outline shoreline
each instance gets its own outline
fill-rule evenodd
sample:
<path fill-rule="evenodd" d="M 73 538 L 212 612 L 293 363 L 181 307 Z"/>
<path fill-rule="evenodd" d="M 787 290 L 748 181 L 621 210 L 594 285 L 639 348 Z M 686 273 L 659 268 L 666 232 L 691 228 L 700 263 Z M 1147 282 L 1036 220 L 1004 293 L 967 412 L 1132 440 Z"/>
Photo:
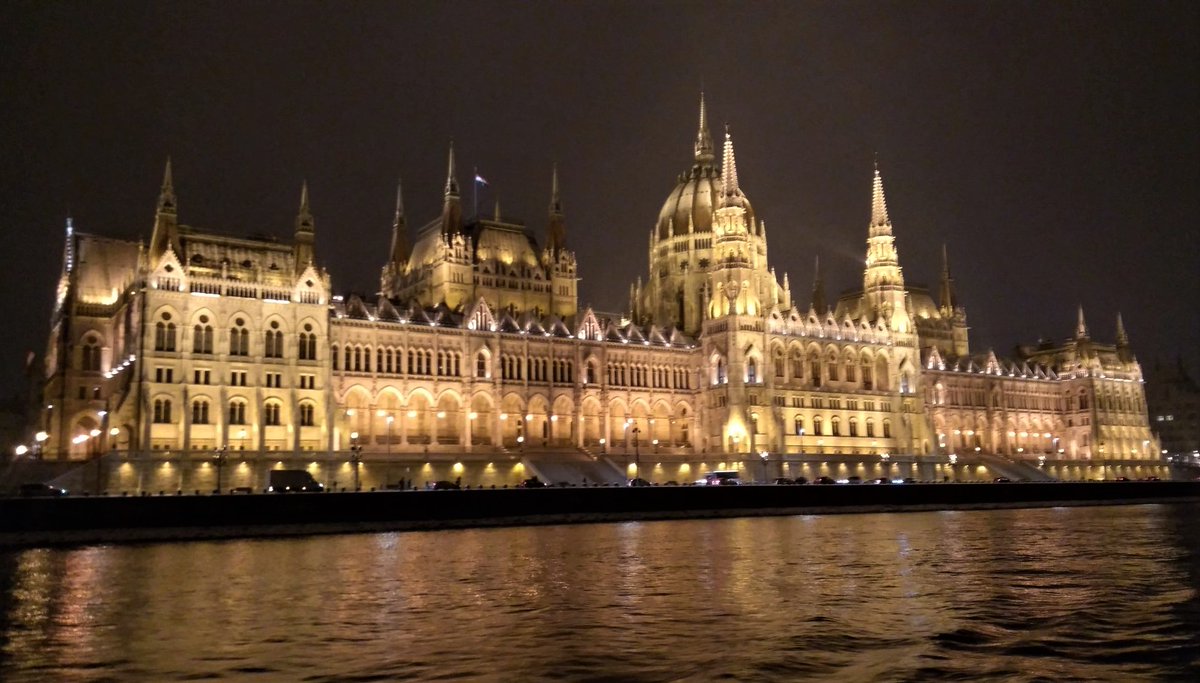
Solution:
<path fill-rule="evenodd" d="M 1093 482 L 1087 483 L 932 484 L 610 488 L 489 489 L 454 491 L 392 491 L 349 493 L 91 498 L 0 499 L 0 548 L 273 537 L 595 523 L 774 516 L 883 513 L 1183 503 L 1200 502 L 1200 482 Z"/>

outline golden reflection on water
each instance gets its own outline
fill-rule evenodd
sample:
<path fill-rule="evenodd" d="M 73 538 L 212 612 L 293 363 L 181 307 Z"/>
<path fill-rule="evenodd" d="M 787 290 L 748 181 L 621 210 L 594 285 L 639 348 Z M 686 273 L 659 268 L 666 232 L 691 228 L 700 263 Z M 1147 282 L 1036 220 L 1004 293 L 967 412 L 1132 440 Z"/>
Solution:
<path fill-rule="evenodd" d="M 616 679 L 663 680 L 753 679 L 924 680 L 929 678 L 991 676 L 1009 680 L 1074 677 L 1119 681 L 1147 679 L 1163 672 L 1185 675 L 1200 664 L 1200 611 L 1195 583 L 1200 546 L 1195 525 L 1176 519 L 1196 514 L 1197 506 L 1134 506 L 1110 508 L 758 518 L 605 524 L 34 550 L 0 553 L 0 680 L 50 680 L 109 676 L 122 680 L 194 677 L 334 680 L 347 676 L 421 679 L 444 676 L 491 680 L 582 679 L 604 674 Z"/>

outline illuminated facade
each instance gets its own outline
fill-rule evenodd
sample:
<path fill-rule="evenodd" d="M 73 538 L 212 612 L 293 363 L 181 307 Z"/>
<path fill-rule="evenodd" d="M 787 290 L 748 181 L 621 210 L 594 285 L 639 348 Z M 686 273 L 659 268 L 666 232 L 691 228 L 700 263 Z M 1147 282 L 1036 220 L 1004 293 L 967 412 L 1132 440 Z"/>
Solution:
<path fill-rule="evenodd" d="M 53 458 L 78 458 L 109 451 L 203 457 L 219 449 L 267 457 L 340 458 L 347 452 L 378 460 L 492 458 L 554 453 L 595 460 L 642 455 L 685 475 L 691 468 L 775 461 L 777 471 L 816 474 L 832 464 L 907 463 L 909 472 L 948 473 L 959 460 L 1071 477 L 1063 462 L 1157 461 L 1157 445 L 1148 428 L 1141 373 L 1122 328 L 1113 346 L 1092 342 L 1081 313 L 1076 332 L 1065 344 L 1022 348 L 1016 360 L 970 353 L 965 310 L 956 299 L 945 257 L 937 304 L 925 290 L 906 285 L 879 170 L 874 171 L 862 288 L 827 306 L 820 276 L 804 308 L 768 263 L 766 229 L 739 183 L 732 137 L 726 132 L 719 166 L 702 99 L 691 168 L 680 176 L 649 235 L 649 274 L 631 286 L 628 313 L 614 315 L 578 308 L 576 255 L 568 248 L 567 225 L 554 172 L 543 248 L 524 225 L 499 213 L 464 220 L 451 148 L 441 214 L 410 236 L 399 190 L 391 243 L 375 298 L 333 296 L 329 276 L 315 265 L 315 225 L 304 189 L 292 244 L 214 235 L 178 224 L 169 164 L 149 246 L 69 232 L 48 354 L 43 454 Z"/>

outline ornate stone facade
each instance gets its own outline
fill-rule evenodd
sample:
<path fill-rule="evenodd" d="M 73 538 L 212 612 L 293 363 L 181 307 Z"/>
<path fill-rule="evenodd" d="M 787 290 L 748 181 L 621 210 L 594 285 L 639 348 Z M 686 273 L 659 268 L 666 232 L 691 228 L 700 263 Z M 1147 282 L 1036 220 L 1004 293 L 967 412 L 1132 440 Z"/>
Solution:
<path fill-rule="evenodd" d="M 203 455 L 219 451 L 312 460 L 314 467 L 325 459 L 483 461 L 557 453 L 598 460 L 647 456 L 675 480 L 700 467 L 774 465 L 781 474 L 843 470 L 890 473 L 969 474 L 962 466 L 1069 477 L 1094 475 L 1099 460 L 1157 467 L 1158 447 L 1148 428 L 1140 367 L 1121 328 L 1114 346 L 1092 342 L 1081 313 L 1075 335 L 1064 343 L 1022 347 L 1014 360 L 969 352 L 966 310 L 957 300 L 945 257 L 937 305 L 925 290 L 906 285 L 879 170 L 874 171 L 862 288 L 828 307 L 819 274 L 807 309 L 768 263 L 766 230 L 738 181 L 732 136 L 726 131 L 719 169 L 702 100 L 692 168 L 680 177 L 649 235 L 649 273 L 632 286 L 628 314 L 605 314 L 577 307 L 577 261 L 569 246 L 556 171 L 553 175 L 544 249 L 522 223 L 495 213 L 464 220 L 451 149 L 441 215 L 410 236 L 399 190 L 391 245 L 376 297 L 334 296 L 329 276 L 315 265 L 315 225 L 304 188 L 292 243 L 221 236 L 178 224 L 169 164 L 149 246 L 69 232 L 48 354 L 43 457 L 80 459 L 96 453 Z"/>

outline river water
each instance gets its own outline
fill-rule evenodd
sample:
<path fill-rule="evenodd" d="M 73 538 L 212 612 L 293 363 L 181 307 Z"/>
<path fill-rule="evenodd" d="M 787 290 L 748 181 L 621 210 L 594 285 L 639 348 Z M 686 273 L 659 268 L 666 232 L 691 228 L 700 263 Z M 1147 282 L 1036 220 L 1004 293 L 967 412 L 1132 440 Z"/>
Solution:
<path fill-rule="evenodd" d="M 203 679 L 272 681 L 539 680 L 600 681 L 929 681 L 1197 681 L 1200 676 L 1200 504 L 646 522 L 0 551 L 0 681 L 162 681 Z"/>

